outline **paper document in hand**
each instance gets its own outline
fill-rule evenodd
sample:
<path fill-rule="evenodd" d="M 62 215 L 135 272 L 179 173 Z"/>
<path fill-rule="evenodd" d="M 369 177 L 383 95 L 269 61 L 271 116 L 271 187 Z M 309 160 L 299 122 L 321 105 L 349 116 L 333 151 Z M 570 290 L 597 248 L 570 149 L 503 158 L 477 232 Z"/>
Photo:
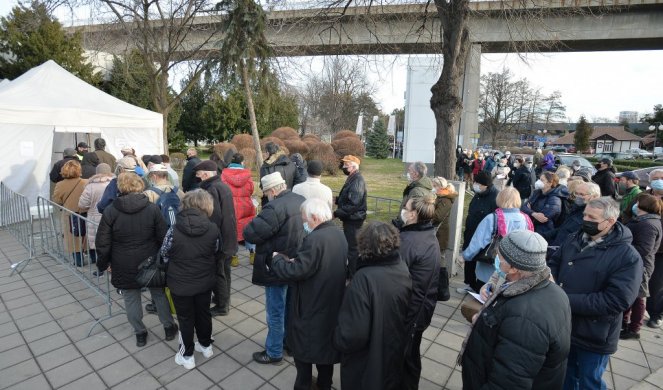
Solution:
<path fill-rule="evenodd" d="M 470 295 L 482 304 L 486 303 L 485 302 L 482 298 L 480 294 L 475 293 L 471 292 L 469 292 Z"/>

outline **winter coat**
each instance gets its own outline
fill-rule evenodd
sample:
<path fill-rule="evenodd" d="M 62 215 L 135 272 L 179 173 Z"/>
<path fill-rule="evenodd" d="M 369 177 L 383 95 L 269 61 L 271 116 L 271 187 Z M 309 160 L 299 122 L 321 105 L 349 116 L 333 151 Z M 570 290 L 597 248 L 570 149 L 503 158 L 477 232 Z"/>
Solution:
<path fill-rule="evenodd" d="M 182 188 L 184 192 L 192 191 L 193 190 L 199 188 L 200 184 L 197 180 L 194 169 L 201 161 L 197 156 L 187 157 L 187 162 L 183 170 L 182 181 Z"/>
<path fill-rule="evenodd" d="M 251 198 L 254 188 L 251 171 L 247 169 L 238 169 L 229 167 L 222 172 L 221 178 L 223 182 L 229 186 L 233 197 L 233 202 L 237 226 L 237 239 L 239 243 L 244 240 L 242 232 L 244 228 L 256 215 L 256 209 Z"/>
<path fill-rule="evenodd" d="M 408 267 L 412 282 L 412 292 L 408 307 L 408 312 L 406 318 L 406 324 L 413 329 L 423 332 L 430 324 L 437 301 L 438 281 L 441 255 L 439 244 L 435 236 L 434 226 L 429 222 L 424 222 L 405 226 L 400 229 L 400 236 L 401 244 L 399 251 L 401 258 Z"/>
<path fill-rule="evenodd" d="M 220 231 L 222 239 L 222 250 L 224 257 L 229 258 L 237 253 L 238 247 L 235 212 L 233 202 L 233 196 L 229 187 L 221 181 L 221 178 L 218 174 L 201 182 L 199 187 L 211 194 L 214 201 L 214 209 L 210 220 L 216 224 Z"/>
<path fill-rule="evenodd" d="M 521 199 L 528 199 L 531 195 L 533 186 L 531 170 L 523 165 L 516 169 L 511 183 L 513 187 L 519 191 Z"/>
<path fill-rule="evenodd" d="M 102 214 L 97 210 L 97 204 L 101 199 L 105 190 L 109 183 L 114 177 L 113 175 L 100 174 L 91 177 L 85 187 L 78 202 L 78 206 L 81 212 L 87 212 L 87 218 L 96 224 L 86 224 L 88 245 L 89 249 L 95 249 L 96 247 L 95 243 L 97 227 L 101 219 Z"/>
<path fill-rule="evenodd" d="M 462 165 L 463 171 L 466 175 L 472 173 L 473 157 L 465 155 L 463 158 Z"/>
<path fill-rule="evenodd" d="M 288 190 L 284 190 L 272 200 L 267 203 L 256 217 L 245 226 L 243 233 L 245 240 L 256 245 L 255 257 L 253 267 L 252 283 L 264 286 L 281 286 L 283 282 L 272 273 L 267 271 L 271 265 L 273 252 L 277 252 L 285 255 L 289 258 L 294 258 L 304 236 L 300 207 L 305 200 L 303 197 Z"/>
<path fill-rule="evenodd" d="M 627 189 L 620 203 L 620 212 L 622 215 L 628 209 L 632 208 L 632 205 L 637 202 L 634 202 L 638 196 L 642 191 L 638 185 L 635 185 L 633 188 Z"/>
<path fill-rule="evenodd" d="M 601 192 L 601 196 L 606 196 L 615 197 L 615 177 L 614 168 L 608 168 L 606 169 L 597 171 L 595 175 L 592 177 L 592 181 L 598 185 L 599 185 Z"/>
<path fill-rule="evenodd" d="M 574 205 L 562 224 L 558 227 L 541 234 L 548 243 L 549 247 L 552 246 L 558 247 L 572 234 L 579 232 L 582 226 L 583 220 L 583 215 L 586 205 L 580 206 Z"/>
<path fill-rule="evenodd" d="M 321 200 L 328 204 L 331 210 L 333 210 L 333 193 L 331 189 L 327 186 L 321 183 L 320 178 L 307 177 L 306 181 L 302 183 L 298 184 L 294 186 L 292 192 L 301 195 L 306 199 L 316 198 Z"/>
<path fill-rule="evenodd" d="M 54 183 L 58 183 L 64 179 L 60 173 L 62 168 L 67 162 L 72 160 L 79 161 L 77 157 L 73 156 L 66 156 L 61 160 L 57 161 L 54 165 L 49 175 L 50 181 Z"/>
<path fill-rule="evenodd" d="M 465 228 L 463 232 L 463 250 L 468 247 L 477 228 L 481 221 L 488 215 L 494 212 L 497 208 L 496 199 L 498 192 L 494 186 L 490 186 L 485 191 L 475 194 L 470 203 L 465 224 Z"/>
<path fill-rule="evenodd" d="M 281 255 L 273 257 L 271 271 L 285 283 L 289 284 L 288 346 L 292 349 L 294 358 L 301 362 L 320 364 L 334 364 L 340 362 L 340 353 L 333 348 L 332 343 L 333 334 L 345 290 L 346 272 L 347 244 L 342 231 L 331 222 L 326 222 L 321 224 L 305 237 L 292 262 Z"/>
<path fill-rule="evenodd" d="M 404 188 L 403 195 L 402 206 L 404 206 L 408 199 L 412 197 L 421 197 L 426 195 L 431 194 L 432 188 L 432 181 L 427 177 L 425 176 L 417 180 L 411 182 Z"/>
<path fill-rule="evenodd" d="M 558 186 L 545 193 L 541 190 L 537 189 L 521 207 L 522 211 L 531 217 L 534 212 L 538 212 L 542 213 L 548 218 L 548 222 L 542 223 L 532 217 L 536 232 L 542 234 L 555 229 L 555 222 L 562 213 L 562 202 L 566 202 L 567 194 L 564 190 L 563 186 Z"/>
<path fill-rule="evenodd" d="M 463 389 L 509 389 L 560 390 L 564 381 L 568 355 L 570 347 L 571 315 L 569 300 L 563 290 L 547 279 L 532 277 L 521 279 L 512 283 L 495 298 L 493 302 L 482 311 L 473 327 L 462 356 L 462 367 Z"/>
<path fill-rule="evenodd" d="M 555 169 L 555 159 L 554 154 L 550 151 L 544 156 L 542 164 L 543 164 L 542 168 L 545 170 L 550 171 L 554 171 Z"/>
<path fill-rule="evenodd" d="M 642 281 L 643 271 L 642 259 L 632 244 L 632 235 L 629 229 L 617 221 L 610 233 L 599 242 L 588 248 L 584 238 L 586 234 L 579 232 L 569 237 L 551 257 L 548 263 L 555 281 L 568 295 L 572 313 L 572 345 L 591 352 L 601 354 L 611 354 L 616 351 L 622 322 L 622 313 L 632 305 L 636 298 Z"/>
<path fill-rule="evenodd" d="M 649 281 L 653 273 L 655 264 L 655 256 L 660 246 L 663 233 L 660 215 L 652 214 L 645 214 L 631 219 L 631 220 L 626 226 L 631 232 L 633 236 L 632 245 L 640 255 L 643 261 L 644 273 L 638 296 L 642 298 L 650 296 L 648 287 Z"/>
<path fill-rule="evenodd" d="M 494 169 L 494 180 L 493 182 L 496 188 L 500 191 L 506 188 L 507 183 L 509 179 L 509 174 L 512 170 L 507 166 L 498 166 Z"/>
<path fill-rule="evenodd" d="M 115 171 L 116 165 L 116 159 L 113 155 L 109 153 L 104 150 L 95 150 L 94 153 L 96 153 L 99 158 L 99 163 L 104 163 L 108 164 L 111 168 L 112 171 Z"/>
<path fill-rule="evenodd" d="M 492 173 L 495 168 L 497 164 L 497 161 L 492 157 L 490 157 L 485 159 L 485 162 L 483 170 L 488 173 Z"/>
<path fill-rule="evenodd" d="M 119 190 L 117 184 L 117 178 L 115 177 L 107 185 L 101 198 L 97 204 L 97 209 L 100 214 L 103 214 L 104 210 L 119 196 Z"/>
<path fill-rule="evenodd" d="M 295 184 L 298 184 L 306 180 L 300 176 L 296 166 L 283 151 L 279 150 L 278 152 L 270 156 L 263 163 L 260 169 L 260 178 L 275 172 L 279 172 L 286 183 L 287 189 L 291 190 Z M 267 197 L 263 195 L 262 201 L 262 205 L 267 204 Z M 262 183 L 260 187 L 262 188 Z"/>
<path fill-rule="evenodd" d="M 373 259 L 369 262 L 359 260 L 357 271 L 346 290 L 340 310 L 333 340 L 334 347 L 342 353 L 341 362 L 341 387 L 345 390 L 397 390 L 401 381 L 401 369 L 403 362 L 407 336 L 405 320 L 412 289 L 412 282 L 406 264 L 400 258 L 397 251 L 383 258 Z"/>
<path fill-rule="evenodd" d="M 533 166 L 534 168 L 538 168 L 542 167 L 542 164 L 544 160 L 544 157 L 542 153 L 536 152 L 533 156 Z"/>
<path fill-rule="evenodd" d="M 75 213 L 80 214 L 80 209 L 78 205 L 81 195 L 87 183 L 87 179 L 75 178 L 69 178 L 56 183 L 52 197 L 53 202 Z M 70 213 L 61 213 L 61 226 L 63 233 L 64 246 L 67 253 L 81 252 L 86 246 L 86 241 L 84 237 L 74 237 L 71 231 Z"/>
<path fill-rule="evenodd" d="M 164 262 L 167 262 L 167 284 L 171 292 L 179 296 L 194 296 L 211 290 L 216 285 L 216 276 L 217 262 L 221 260 L 222 255 L 220 243 L 221 237 L 217 226 L 209 220 L 208 216 L 198 209 L 190 208 L 180 211 L 176 216 L 176 222 L 167 233 L 161 250 Z"/>
<path fill-rule="evenodd" d="M 485 165 L 485 161 L 483 160 L 479 160 L 478 158 L 472 161 L 472 173 L 473 175 L 477 175 L 479 172 L 483 170 Z"/>
<path fill-rule="evenodd" d="M 356 172 L 348 176 L 336 200 L 337 209 L 335 210 L 333 215 L 344 222 L 356 222 L 361 223 L 366 219 L 367 205 L 367 194 L 365 182 L 360 172 Z"/>
<path fill-rule="evenodd" d="M 433 218 L 433 224 L 437 226 L 436 236 L 438 240 L 439 246 L 441 251 L 451 248 L 449 247 L 450 225 L 450 217 L 454 201 L 458 197 L 458 193 L 450 193 L 446 190 L 443 189 L 437 193 L 435 204 L 435 210 Z"/>
<path fill-rule="evenodd" d="M 132 193 L 119 196 L 104 210 L 96 236 L 97 258 L 97 266 L 99 270 L 103 271 L 112 266 L 111 281 L 116 288 L 125 289 L 139 289 L 140 287 L 135 280 L 138 270 L 137 266 L 147 258 L 157 254 L 167 230 L 167 225 L 158 206 L 149 202 L 148 198 L 143 193 Z"/>
<path fill-rule="evenodd" d="M 85 179 L 89 179 L 96 174 L 96 168 L 100 162 L 99 158 L 97 154 L 92 152 L 93 153 L 86 153 L 83 158 L 81 162 L 82 175 L 81 177 Z"/>

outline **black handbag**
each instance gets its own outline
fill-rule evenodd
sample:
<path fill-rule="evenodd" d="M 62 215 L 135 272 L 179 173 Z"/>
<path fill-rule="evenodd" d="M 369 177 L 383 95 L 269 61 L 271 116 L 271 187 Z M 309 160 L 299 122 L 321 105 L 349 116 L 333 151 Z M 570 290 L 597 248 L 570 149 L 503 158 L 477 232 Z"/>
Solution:
<path fill-rule="evenodd" d="M 142 287 L 154 288 L 165 287 L 166 285 L 166 274 L 160 263 L 160 255 L 158 251 L 157 254 L 149 257 L 139 264 L 138 271 L 135 281 Z"/>
<path fill-rule="evenodd" d="M 484 248 L 475 256 L 473 260 L 479 262 L 485 263 L 493 265 L 495 263 L 495 259 L 497 255 L 497 250 L 500 242 L 502 238 L 498 233 L 498 218 L 497 213 L 494 213 L 495 217 L 494 230 L 491 239 L 490 243 Z"/>
<path fill-rule="evenodd" d="M 81 237 L 86 236 L 86 220 L 80 217 L 87 217 L 87 213 L 83 213 L 79 215 L 81 216 L 75 215 L 70 215 L 70 230 L 73 236 L 77 237 Z"/>

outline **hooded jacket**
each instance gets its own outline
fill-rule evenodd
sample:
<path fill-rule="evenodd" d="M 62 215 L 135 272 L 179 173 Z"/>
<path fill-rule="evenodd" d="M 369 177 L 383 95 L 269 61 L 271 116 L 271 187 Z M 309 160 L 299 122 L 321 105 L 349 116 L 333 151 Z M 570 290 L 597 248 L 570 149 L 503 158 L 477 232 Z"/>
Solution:
<path fill-rule="evenodd" d="M 91 221 L 97 224 L 87 224 L 87 237 L 90 250 L 91 249 L 95 249 L 96 245 L 95 241 L 96 237 L 97 226 L 101 219 L 102 215 L 97 208 L 97 204 L 101 199 L 107 186 L 114 177 L 112 174 L 101 174 L 90 177 L 78 201 L 78 206 L 82 212 L 87 212 L 87 218 Z"/>
<path fill-rule="evenodd" d="M 182 188 L 184 192 L 187 192 L 199 188 L 200 184 L 197 182 L 194 169 L 196 165 L 202 161 L 196 156 L 191 157 L 187 157 L 187 162 L 183 170 L 182 179 Z"/>
<path fill-rule="evenodd" d="M 77 157 L 73 156 L 66 156 L 61 160 L 57 161 L 53 166 L 51 171 L 49 175 L 50 181 L 54 183 L 58 183 L 60 181 L 64 180 L 60 172 L 62 168 L 68 161 L 72 160 L 79 161 Z"/>
<path fill-rule="evenodd" d="M 522 166 L 518 167 L 515 171 L 513 175 L 512 183 L 513 187 L 519 191 L 521 199 L 528 199 L 531 195 L 533 186 L 532 177 L 532 171 L 523 164 Z"/>
<path fill-rule="evenodd" d="M 100 271 L 104 271 L 110 266 L 112 267 L 111 282 L 116 288 L 125 289 L 137 289 L 142 288 L 135 281 L 138 270 L 138 265 L 147 258 L 157 254 L 167 230 L 167 225 L 157 205 L 149 203 L 148 197 L 141 193 L 130 193 L 117 198 L 104 210 L 96 236 L 97 258 L 97 266 Z"/>
<path fill-rule="evenodd" d="M 546 193 L 541 190 L 537 189 L 525 203 L 521 207 L 522 211 L 531 217 L 533 212 L 538 212 L 542 213 L 548 218 L 547 222 L 542 223 L 534 218 L 532 218 L 536 232 L 540 234 L 546 233 L 554 229 L 557 221 L 563 222 L 563 207 L 562 203 L 565 202 L 568 196 L 568 191 L 565 186 L 559 185 Z M 561 220 L 557 218 L 562 218 Z"/>
<path fill-rule="evenodd" d="M 100 163 L 99 157 L 96 153 L 92 152 L 90 153 L 86 153 L 81 162 L 82 174 L 81 178 L 88 179 L 96 174 L 96 168 Z"/>
<path fill-rule="evenodd" d="M 236 223 L 235 213 L 232 193 L 229 187 L 221 181 L 221 178 L 218 174 L 201 182 L 199 187 L 211 194 L 214 201 L 214 209 L 210 220 L 216 224 L 220 231 L 222 239 L 222 251 L 225 258 L 229 258 L 237 253 L 238 247 Z"/>
<path fill-rule="evenodd" d="M 242 230 L 253 218 L 256 214 L 256 210 L 251 197 L 254 190 L 254 184 L 252 178 L 251 171 L 245 168 L 240 169 L 229 167 L 224 169 L 221 175 L 222 180 L 230 189 L 232 194 L 236 220 L 237 238 L 238 242 L 244 241 Z"/>
<path fill-rule="evenodd" d="M 615 197 L 615 175 L 613 166 L 603 170 L 598 170 L 595 175 L 591 178 L 593 182 L 599 185 L 601 192 L 601 196 L 606 196 Z"/>
<path fill-rule="evenodd" d="M 590 246 L 584 240 L 584 232 L 578 232 L 569 237 L 551 257 L 548 263 L 554 280 L 566 293 L 569 299 L 572 313 L 572 345 L 591 352 L 601 354 L 611 354 L 616 351 L 622 322 L 622 313 L 632 305 L 636 298 L 642 281 L 643 271 L 642 258 L 631 244 L 633 238 L 630 230 L 617 221 L 611 230 L 600 242 Z"/>

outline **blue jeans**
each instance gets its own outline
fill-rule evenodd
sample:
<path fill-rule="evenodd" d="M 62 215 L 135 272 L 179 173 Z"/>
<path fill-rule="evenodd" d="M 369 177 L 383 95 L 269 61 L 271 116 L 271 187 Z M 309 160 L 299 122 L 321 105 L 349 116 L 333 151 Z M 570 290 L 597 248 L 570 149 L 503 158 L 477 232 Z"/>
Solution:
<path fill-rule="evenodd" d="M 602 379 L 602 375 L 606 368 L 610 355 L 590 352 L 571 345 L 567 363 L 567 370 L 564 382 L 563 390 L 599 389 L 604 390 L 607 388 L 606 384 Z"/>
<path fill-rule="evenodd" d="M 287 284 L 280 286 L 265 286 L 265 297 L 266 315 L 268 330 L 265 344 L 265 348 L 268 356 L 272 358 L 281 358 L 283 351 L 283 342 L 285 330 L 285 318 L 286 302 Z"/>

